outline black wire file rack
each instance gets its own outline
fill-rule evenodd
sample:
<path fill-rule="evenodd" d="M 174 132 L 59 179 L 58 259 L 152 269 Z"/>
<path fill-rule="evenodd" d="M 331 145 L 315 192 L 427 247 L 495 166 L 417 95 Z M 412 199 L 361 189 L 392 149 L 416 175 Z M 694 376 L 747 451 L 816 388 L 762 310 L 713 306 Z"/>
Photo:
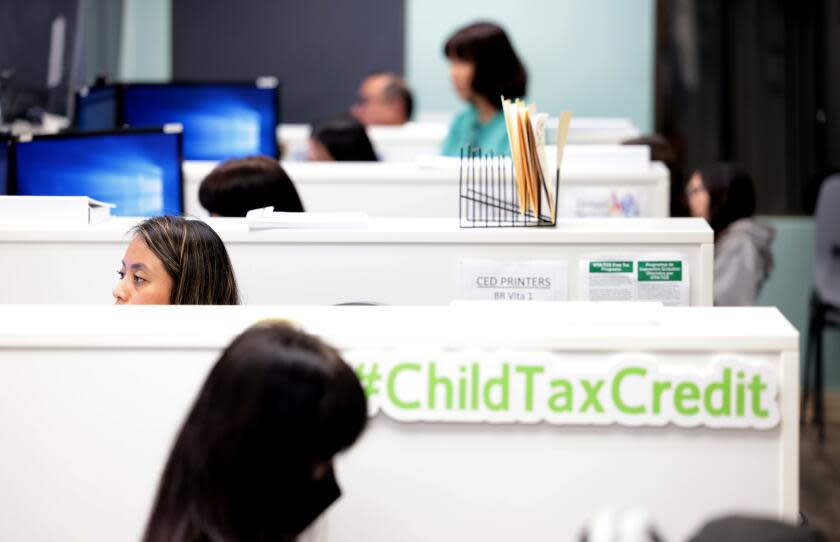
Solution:
<path fill-rule="evenodd" d="M 524 227 L 548 227 L 556 225 L 556 217 L 557 201 L 559 182 L 559 171 L 555 172 L 553 192 L 549 189 L 546 179 L 540 179 L 540 193 L 536 199 L 537 205 L 536 211 L 529 205 L 525 213 L 521 213 L 515 173 L 510 157 L 481 152 L 480 148 L 466 148 L 461 149 L 459 181 L 460 202 L 459 211 L 459 220 L 461 228 Z"/>

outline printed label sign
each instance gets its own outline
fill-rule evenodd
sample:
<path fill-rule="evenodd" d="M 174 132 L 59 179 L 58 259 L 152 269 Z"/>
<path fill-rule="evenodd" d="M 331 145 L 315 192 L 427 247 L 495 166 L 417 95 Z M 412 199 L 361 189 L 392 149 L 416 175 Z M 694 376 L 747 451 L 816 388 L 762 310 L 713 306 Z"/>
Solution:
<path fill-rule="evenodd" d="M 589 261 L 589 273 L 633 273 L 633 261 Z"/>
<path fill-rule="evenodd" d="M 533 300 L 546 301 L 560 301 L 567 300 L 567 261 L 557 261 L 503 262 L 486 260 L 462 260 L 459 298 L 477 300 L 529 301 Z"/>
<path fill-rule="evenodd" d="M 688 306 L 690 302 L 690 285 L 688 263 L 685 258 L 677 254 L 658 254 L 652 253 L 633 256 L 624 254 L 596 255 L 582 258 L 579 266 L 580 280 L 579 295 L 581 299 L 592 301 L 658 301 L 666 305 L 679 306 Z"/>
<path fill-rule="evenodd" d="M 639 261 L 638 280 L 641 282 L 677 282 L 682 280 L 682 261 Z"/>
<path fill-rule="evenodd" d="M 441 352 L 423 356 L 390 352 L 369 352 L 353 351 L 344 356 L 355 368 L 368 398 L 370 416 L 381 412 L 396 420 L 405 422 L 428 421 L 451 422 L 530 423 L 544 422 L 560 425 L 590 425 L 665 426 L 769 429 L 779 425 L 778 382 L 775 368 L 764 360 L 749 360 L 735 356 L 720 356 L 702 364 L 671 363 L 640 355 L 619 355 L 599 361 L 576 361 L 556 355 L 515 352 Z"/>

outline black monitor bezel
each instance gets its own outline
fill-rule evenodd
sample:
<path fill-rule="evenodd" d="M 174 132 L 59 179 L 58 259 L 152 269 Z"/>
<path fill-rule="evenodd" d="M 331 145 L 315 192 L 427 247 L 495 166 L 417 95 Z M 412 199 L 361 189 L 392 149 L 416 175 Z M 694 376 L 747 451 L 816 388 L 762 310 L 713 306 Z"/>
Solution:
<path fill-rule="evenodd" d="M 69 131 L 52 134 L 24 135 L 12 138 L 9 155 L 9 169 L 7 183 L 7 192 L 11 195 L 17 195 L 17 145 L 34 141 L 65 139 L 75 139 L 92 137 L 115 136 L 146 134 L 158 134 L 175 135 L 178 155 L 178 168 L 180 191 L 180 216 L 185 216 L 186 206 L 186 191 L 183 164 L 183 130 L 175 131 L 165 126 L 163 127 L 121 128 L 110 130 L 84 131 Z"/>
<path fill-rule="evenodd" d="M 5 191 L 0 191 L 0 196 L 7 195 L 11 193 L 11 179 L 12 175 L 11 171 L 12 157 L 13 152 L 12 149 L 12 143 L 15 139 L 11 134 L 0 132 L 0 146 L 7 146 L 6 164 L 5 179 Z"/>

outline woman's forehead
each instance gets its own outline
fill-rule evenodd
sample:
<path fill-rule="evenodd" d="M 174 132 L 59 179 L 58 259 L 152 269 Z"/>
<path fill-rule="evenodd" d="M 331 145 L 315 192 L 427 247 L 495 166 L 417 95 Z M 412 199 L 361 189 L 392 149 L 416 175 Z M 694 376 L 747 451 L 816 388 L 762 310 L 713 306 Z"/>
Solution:
<path fill-rule="evenodd" d="M 152 269 L 160 268 L 161 262 L 141 238 L 135 237 L 129 244 L 126 250 L 125 256 L 123 261 L 126 266 L 130 266 L 141 263 Z"/>

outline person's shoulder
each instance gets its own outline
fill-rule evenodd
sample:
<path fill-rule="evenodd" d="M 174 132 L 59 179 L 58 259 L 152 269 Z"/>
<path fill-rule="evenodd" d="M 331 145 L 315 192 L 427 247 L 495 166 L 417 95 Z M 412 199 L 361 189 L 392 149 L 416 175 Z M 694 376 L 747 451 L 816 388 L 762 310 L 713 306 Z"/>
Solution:
<path fill-rule="evenodd" d="M 472 105 L 467 105 L 455 114 L 451 123 L 453 126 L 458 125 L 468 124 L 474 122 L 477 117 L 477 112 Z"/>
<path fill-rule="evenodd" d="M 740 219 L 730 225 L 720 239 L 718 243 L 734 246 L 741 246 L 748 245 L 762 248 L 767 247 L 771 244 L 775 236 L 775 231 L 772 227 L 757 220 L 751 217 Z"/>

